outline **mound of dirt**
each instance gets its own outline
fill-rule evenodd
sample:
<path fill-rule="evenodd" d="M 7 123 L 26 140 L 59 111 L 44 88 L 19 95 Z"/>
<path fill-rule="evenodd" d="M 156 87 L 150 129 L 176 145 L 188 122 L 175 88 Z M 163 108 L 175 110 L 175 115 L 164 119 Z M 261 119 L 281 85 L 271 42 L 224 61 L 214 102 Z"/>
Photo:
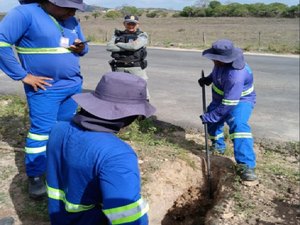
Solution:
<path fill-rule="evenodd" d="M 215 156 L 211 158 L 211 182 L 209 187 L 208 184 L 206 166 L 203 152 L 198 155 L 190 153 L 188 155 L 189 160 L 195 161 L 193 168 L 185 161 L 180 160 L 170 161 L 163 164 L 160 169 L 151 175 L 151 182 L 145 184 L 144 189 L 150 205 L 150 213 L 149 211 L 150 224 L 156 225 L 160 224 L 165 225 L 198 225 L 205 224 L 207 214 L 214 206 L 218 202 L 223 201 L 224 196 L 219 193 L 225 190 L 224 185 L 228 179 L 234 177 L 233 170 L 233 162 L 231 159 Z M 211 191 L 213 198 L 211 198 Z"/>

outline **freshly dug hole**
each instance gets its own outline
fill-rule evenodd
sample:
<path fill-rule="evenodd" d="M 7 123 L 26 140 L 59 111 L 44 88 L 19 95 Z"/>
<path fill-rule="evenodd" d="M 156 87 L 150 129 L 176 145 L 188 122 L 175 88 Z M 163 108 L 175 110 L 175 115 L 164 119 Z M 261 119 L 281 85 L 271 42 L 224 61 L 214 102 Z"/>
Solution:
<path fill-rule="evenodd" d="M 206 191 L 201 190 L 201 188 L 197 187 L 190 187 L 187 192 L 180 196 L 174 203 L 171 209 L 169 209 L 167 214 L 163 220 L 161 225 L 200 225 L 205 224 L 205 218 L 207 211 L 211 208 L 212 204 L 212 200 L 207 198 Z"/>
<path fill-rule="evenodd" d="M 150 210 L 149 217 L 151 225 L 199 225 L 210 224 L 211 216 L 207 216 L 217 203 L 218 206 L 223 201 L 224 193 L 222 193 L 225 189 L 223 186 L 225 182 L 228 182 L 228 178 L 234 178 L 233 168 L 233 163 L 231 159 L 222 157 L 215 156 L 211 157 L 211 170 L 213 199 L 209 199 L 209 193 L 207 187 L 207 179 L 205 167 L 205 162 L 203 157 L 200 157 L 190 154 L 197 162 L 200 166 L 195 169 L 190 168 L 184 161 L 180 161 L 170 162 L 166 164 L 158 171 L 153 174 L 155 181 L 153 184 L 147 184 L 146 187 L 148 195 L 148 200 L 150 204 Z"/>

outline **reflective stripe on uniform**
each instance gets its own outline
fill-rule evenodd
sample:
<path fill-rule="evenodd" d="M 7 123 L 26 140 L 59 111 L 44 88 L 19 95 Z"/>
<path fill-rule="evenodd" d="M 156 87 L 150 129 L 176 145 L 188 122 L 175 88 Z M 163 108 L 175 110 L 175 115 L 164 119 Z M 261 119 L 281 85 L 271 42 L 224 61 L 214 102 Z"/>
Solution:
<path fill-rule="evenodd" d="M 224 137 L 224 133 L 221 133 L 216 136 L 213 136 L 209 135 L 209 139 L 212 140 L 217 140 L 223 137 Z"/>
<path fill-rule="evenodd" d="M 16 45 L 16 51 L 21 54 L 56 54 L 71 53 L 71 51 L 69 49 L 61 47 L 53 48 L 31 48 L 17 47 Z"/>
<path fill-rule="evenodd" d="M 253 86 L 247 90 L 242 92 L 242 96 L 245 96 L 253 92 L 254 90 L 254 86 Z"/>
<path fill-rule="evenodd" d="M 238 105 L 239 101 L 240 100 L 233 100 L 223 99 L 222 102 L 223 105 Z"/>
<path fill-rule="evenodd" d="M 36 154 L 41 153 L 46 151 L 46 146 L 41 146 L 43 147 L 25 147 L 25 153 L 30 154 Z"/>
<path fill-rule="evenodd" d="M 5 42 L 1 42 L 0 40 L 0 47 L 9 47 L 13 45 L 10 44 Z"/>
<path fill-rule="evenodd" d="M 48 197 L 55 200 L 59 200 L 64 202 L 65 206 L 65 210 L 68 212 L 75 213 L 89 210 L 95 207 L 95 205 L 91 204 L 92 205 L 88 205 L 74 204 L 68 201 L 67 200 L 64 191 L 50 187 L 47 183 L 47 191 Z"/>
<path fill-rule="evenodd" d="M 137 201 L 128 205 L 123 206 L 115 208 L 103 210 L 104 213 L 109 219 L 113 225 L 128 223 L 136 221 L 147 213 L 149 209 L 149 206 L 147 202 L 141 198 Z"/>
<path fill-rule="evenodd" d="M 49 135 L 42 135 L 34 134 L 29 132 L 27 136 L 27 138 L 29 138 L 33 140 L 40 141 L 44 141 L 49 139 Z"/>
<path fill-rule="evenodd" d="M 251 87 L 245 91 L 242 92 L 241 96 L 245 96 L 253 92 L 254 90 L 254 86 Z M 224 92 L 218 88 L 213 84 L 212 87 L 213 90 L 218 94 L 223 96 L 224 94 Z"/>
<path fill-rule="evenodd" d="M 252 133 L 242 132 L 238 132 L 230 134 L 230 139 L 243 138 L 252 138 Z"/>
<path fill-rule="evenodd" d="M 212 88 L 216 93 L 220 95 L 224 95 L 224 92 L 223 91 L 219 89 L 218 89 L 213 83 Z"/>

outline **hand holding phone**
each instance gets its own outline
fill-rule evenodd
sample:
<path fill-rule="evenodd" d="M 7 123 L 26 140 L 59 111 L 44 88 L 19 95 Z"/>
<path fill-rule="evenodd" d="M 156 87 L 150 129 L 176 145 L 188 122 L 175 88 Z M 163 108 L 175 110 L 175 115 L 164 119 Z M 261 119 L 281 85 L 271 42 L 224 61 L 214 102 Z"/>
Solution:
<path fill-rule="evenodd" d="M 78 47 L 79 46 L 87 43 L 91 41 L 90 40 L 86 40 L 86 41 L 75 43 L 74 42 L 74 46 Z"/>

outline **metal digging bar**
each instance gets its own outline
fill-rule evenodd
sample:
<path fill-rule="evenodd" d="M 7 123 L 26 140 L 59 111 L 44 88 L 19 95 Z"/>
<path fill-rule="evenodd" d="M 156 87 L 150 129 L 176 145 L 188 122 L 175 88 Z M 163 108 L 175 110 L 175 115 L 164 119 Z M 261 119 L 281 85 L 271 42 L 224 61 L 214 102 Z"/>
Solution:
<path fill-rule="evenodd" d="M 207 125 L 205 122 L 204 126 L 205 138 L 205 146 L 206 154 L 207 172 L 207 180 L 208 188 L 209 198 L 212 199 L 213 197 L 212 185 L 211 170 L 210 159 L 210 155 L 208 145 L 208 134 Z M 205 89 L 205 85 L 203 85 L 202 88 L 202 97 L 203 113 L 207 112 L 206 111 L 206 98 Z M 204 78 L 204 72 L 202 69 L 201 77 Z"/>

